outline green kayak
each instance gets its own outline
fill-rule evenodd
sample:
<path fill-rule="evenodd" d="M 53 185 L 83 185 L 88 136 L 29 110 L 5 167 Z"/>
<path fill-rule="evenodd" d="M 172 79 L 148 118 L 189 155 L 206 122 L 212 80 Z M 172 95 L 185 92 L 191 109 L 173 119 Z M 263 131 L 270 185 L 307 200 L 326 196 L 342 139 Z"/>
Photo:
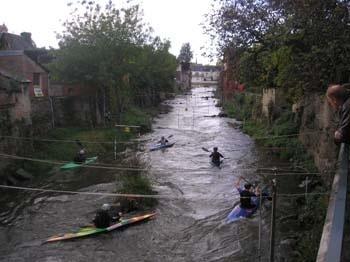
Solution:
<path fill-rule="evenodd" d="M 126 219 L 121 219 L 121 221 L 115 224 L 114 224 L 107 228 L 86 227 L 82 228 L 78 231 L 73 233 L 68 233 L 60 235 L 53 236 L 44 241 L 45 243 L 49 242 L 53 242 L 71 239 L 84 237 L 96 234 L 105 232 L 109 232 L 121 227 L 141 221 L 152 217 L 156 215 L 156 213 L 150 213 L 146 214 L 133 217 Z"/>
<path fill-rule="evenodd" d="M 80 164 L 74 162 L 70 162 L 60 167 L 61 170 L 66 170 L 73 169 L 83 166 L 83 165 L 87 165 L 87 164 L 95 162 L 97 160 L 97 156 L 94 157 L 88 158 L 87 158 L 85 162 Z"/>

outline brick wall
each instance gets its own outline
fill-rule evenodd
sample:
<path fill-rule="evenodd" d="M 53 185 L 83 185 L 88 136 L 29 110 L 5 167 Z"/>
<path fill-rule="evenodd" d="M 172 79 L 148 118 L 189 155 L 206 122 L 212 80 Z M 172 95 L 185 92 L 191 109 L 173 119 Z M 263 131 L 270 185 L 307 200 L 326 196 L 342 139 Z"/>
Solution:
<path fill-rule="evenodd" d="M 33 73 L 39 73 L 41 77 L 40 83 L 44 97 L 48 95 L 48 74 L 42 67 L 37 64 L 27 56 L 19 52 L 18 54 L 14 55 L 2 55 L 0 58 L 0 68 L 5 71 L 9 72 L 12 75 L 24 79 L 31 81 L 32 83 L 29 84 L 29 94 L 32 98 L 34 96 L 33 79 Z"/>

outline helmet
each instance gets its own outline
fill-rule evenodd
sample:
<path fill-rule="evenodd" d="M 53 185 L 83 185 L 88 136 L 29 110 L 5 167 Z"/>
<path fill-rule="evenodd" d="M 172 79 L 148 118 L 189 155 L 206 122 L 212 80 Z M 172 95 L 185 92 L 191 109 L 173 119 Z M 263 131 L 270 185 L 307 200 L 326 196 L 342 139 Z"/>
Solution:
<path fill-rule="evenodd" d="M 244 188 L 248 190 L 251 189 L 252 185 L 253 184 L 247 183 L 244 185 Z"/>
<path fill-rule="evenodd" d="M 106 203 L 102 205 L 101 209 L 105 211 L 108 211 L 110 209 L 110 205 Z"/>
<path fill-rule="evenodd" d="M 79 152 L 79 154 L 85 154 L 85 150 L 83 149 L 82 148 Z"/>
<path fill-rule="evenodd" d="M 164 135 L 163 137 L 162 135 L 161 139 L 165 139 Z"/>
<path fill-rule="evenodd" d="M 216 151 L 218 150 L 218 147 L 214 147 L 213 150 Z"/>

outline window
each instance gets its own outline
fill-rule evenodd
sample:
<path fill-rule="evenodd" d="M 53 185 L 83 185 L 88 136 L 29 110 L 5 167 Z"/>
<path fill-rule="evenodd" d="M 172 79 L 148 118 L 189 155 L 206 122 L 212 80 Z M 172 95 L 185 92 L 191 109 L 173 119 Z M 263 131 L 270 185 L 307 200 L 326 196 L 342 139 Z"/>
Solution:
<path fill-rule="evenodd" d="M 36 86 L 40 86 L 40 73 L 33 73 L 33 85 Z"/>

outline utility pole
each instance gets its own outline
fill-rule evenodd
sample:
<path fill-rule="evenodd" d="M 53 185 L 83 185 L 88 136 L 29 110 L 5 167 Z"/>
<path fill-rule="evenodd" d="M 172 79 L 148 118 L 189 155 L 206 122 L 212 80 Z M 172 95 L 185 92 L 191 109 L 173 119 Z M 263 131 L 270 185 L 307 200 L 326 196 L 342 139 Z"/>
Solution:
<path fill-rule="evenodd" d="M 262 212 L 261 210 L 262 206 L 262 202 L 263 198 L 262 200 L 263 194 L 262 196 L 262 191 L 260 191 L 259 198 L 260 196 L 259 203 L 259 237 L 258 250 L 258 254 L 259 262 L 261 262 L 261 242 L 262 226 Z"/>
<path fill-rule="evenodd" d="M 275 227 L 276 209 L 276 201 L 277 181 L 275 177 L 272 181 L 272 208 L 271 221 L 270 240 L 270 256 L 269 260 L 270 262 L 274 262 L 274 256 L 275 238 Z"/>

